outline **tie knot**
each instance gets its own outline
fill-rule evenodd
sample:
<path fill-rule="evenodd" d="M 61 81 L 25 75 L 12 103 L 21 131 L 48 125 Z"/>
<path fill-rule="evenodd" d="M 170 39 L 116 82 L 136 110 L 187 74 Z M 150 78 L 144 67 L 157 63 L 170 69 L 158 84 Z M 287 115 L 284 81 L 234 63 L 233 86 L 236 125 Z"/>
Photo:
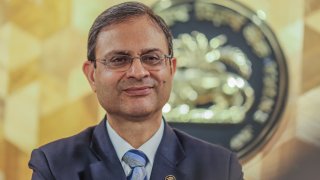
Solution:
<path fill-rule="evenodd" d="M 130 149 L 132 150 L 127 151 L 124 155 L 122 159 L 122 160 L 132 168 L 137 167 L 145 167 L 148 161 L 148 159 L 147 157 L 142 151 L 134 149 Z"/>

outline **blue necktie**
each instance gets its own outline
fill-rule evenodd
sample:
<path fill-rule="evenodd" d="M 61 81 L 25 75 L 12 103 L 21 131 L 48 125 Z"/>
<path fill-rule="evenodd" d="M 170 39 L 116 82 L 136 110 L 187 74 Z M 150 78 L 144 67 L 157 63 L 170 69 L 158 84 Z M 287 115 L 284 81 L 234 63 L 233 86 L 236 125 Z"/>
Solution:
<path fill-rule="evenodd" d="M 122 159 L 126 164 L 130 166 L 132 170 L 128 177 L 127 176 L 127 180 L 147 180 L 147 173 L 145 167 L 148 162 L 148 158 L 146 156 L 143 152 L 139 150 L 131 149 L 125 153 Z"/>

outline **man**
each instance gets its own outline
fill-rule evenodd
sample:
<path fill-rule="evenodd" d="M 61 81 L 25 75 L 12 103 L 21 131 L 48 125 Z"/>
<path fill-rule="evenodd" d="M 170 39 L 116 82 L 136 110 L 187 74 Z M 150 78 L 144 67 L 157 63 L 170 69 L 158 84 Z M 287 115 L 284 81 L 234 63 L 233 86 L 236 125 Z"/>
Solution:
<path fill-rule="evenodd" d="M 153 13 L 151 9 L 141 3 L 133 2 L 128 2 L 111 7 L 97 17 L 90 30 L 88 42 L 88 59 L 82 67 L 92 89 L 96 94 L 101 106 L 106 110 L 106 117 L 99 125 L 91 127 L 72 137 L 59 140 L 41 147 L 33 151 L 29 166 L 33 171 L 32 179 L 66 179 L 70 180 L 83 179 L 104 179 L 121 180 L 130 179 L 141 180 L 145 179 L 158 180 L 208 180 L 212 179 L 221 180 L 238 180 L 243 178 L 241 168 L 234 154 L 223 148 L 206 143 L 177 130 L 171 128 L 164 120 L 162 116 L 162 108 L 169 98 L 176 66 L 176 60 L 173 56 L 172 45 L 172 37 L 167 26 L 161 18 Z"/>

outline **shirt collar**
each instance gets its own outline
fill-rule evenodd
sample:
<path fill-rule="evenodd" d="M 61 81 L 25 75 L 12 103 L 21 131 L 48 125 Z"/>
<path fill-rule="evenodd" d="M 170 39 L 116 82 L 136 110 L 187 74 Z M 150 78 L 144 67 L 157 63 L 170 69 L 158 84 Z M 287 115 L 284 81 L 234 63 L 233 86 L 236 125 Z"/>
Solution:
<path fill-rule="evenodd" d="M 155 154 L 161 141 L 163 134 L 164 128 L 164 124 L 163 119 L 159 128 L 157 131 L 151 138 L 138 148 L 138 150 L 140 150 L 144 152 L 148 158 L 150 165 L 153 165 Z M 108 122 L 109 121 L 106 121 L 106 125 L 107 131 L 113 146 L 114 147 L 118 157 L 121 162 L 122 158 L 125 153 L 129 150 L 134 148 L 126 141 L 121 137 L 118 134 L 111 126 Z"/>

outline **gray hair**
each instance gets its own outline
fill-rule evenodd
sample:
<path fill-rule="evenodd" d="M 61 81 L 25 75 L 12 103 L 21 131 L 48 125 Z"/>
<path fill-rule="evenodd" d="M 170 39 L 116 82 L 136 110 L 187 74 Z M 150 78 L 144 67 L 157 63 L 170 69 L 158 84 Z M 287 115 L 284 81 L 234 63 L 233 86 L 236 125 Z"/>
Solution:
<path fill-rule="evenodd" d="M 144 15 L 148 16 L 151 20 L 157 24 L 163 32 L 166 38 L 168 46 L 169 55 L 173 55 L 172 40 L 172 35 L 167 25 L 162 18 L 154 13 L 152 9 L 145 5 L 141 3 L 137 2 L 126 2 L 111 7 L 107 9 L 98 16 L 95 20 L 89 32 L 87 48 L 87 56 L 88 60 L 93 61 L 96 59 L 95 54 L 95 49 L 98 36 L 100 32 L 104 27 L 120 23 L 131 19 L 135 17 L 143 16 Z"/>

